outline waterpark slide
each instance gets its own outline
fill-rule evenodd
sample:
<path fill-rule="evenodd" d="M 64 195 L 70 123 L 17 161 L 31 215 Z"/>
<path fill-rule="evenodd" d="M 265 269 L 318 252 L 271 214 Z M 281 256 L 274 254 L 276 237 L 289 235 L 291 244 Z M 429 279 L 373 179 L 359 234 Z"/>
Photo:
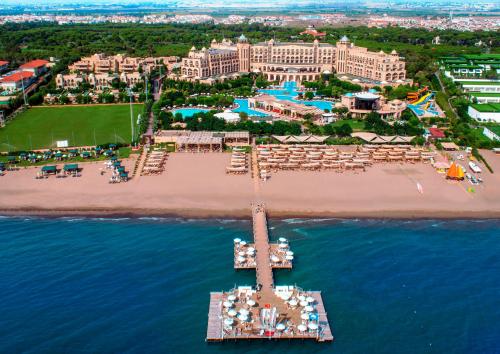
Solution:
<path fill-rule="evenodd" d="M 414 105 L 418 105 L 424 102 L 431 95 L 431 93 L 427 93 L 427 94 L 423 96 L 418 100 L 417 101 L 412 103 Z"/>

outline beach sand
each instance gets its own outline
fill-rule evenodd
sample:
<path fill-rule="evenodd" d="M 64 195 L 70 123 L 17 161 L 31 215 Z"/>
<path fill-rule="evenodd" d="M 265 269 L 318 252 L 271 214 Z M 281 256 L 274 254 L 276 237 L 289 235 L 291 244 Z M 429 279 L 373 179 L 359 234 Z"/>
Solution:
<path fill-rule="evenodd" d="M 226 175 L 225 168 L 229 163 L 230 155 L 225 153 L 201 154 L 178 153 L 170 154 L 165 171 L 161 176 L 137 176 L 127 183 L 109 184 L 110 171 L 102 177 L 99 172 L 103 162 L 79 164 L 83 169 L 81 178 L 68 177 L 63 179 L 53 177 L 36 181 L 34 177 L 40 168 L 29 168 L 11 172 L 0 178 L 0 213 L 6 215 L 18 214 L 27 215 L 118 215 L 251 218 L 250 205 L 255 200 L 264 201 L 271 217 L 358 217 L 403 218 L 500 218 L 500 157 L 486 151 L 484 155 L 497 174 L 492 174 L 483 169 L 484 184 L 475 187 L 475 193 L 468 192 L 469 182 L 449 182 L 428 164 L 377 164 L 363 172 L 343 172 L 281 171 L 273 174 L 270 180 L 256 183 L 249 175 Z M 124 164 L 128 170 L 132 170 L 134 161 L 125 159 Z M 417 182 L 423 186 L 423 194 L 418 191 Z"/>

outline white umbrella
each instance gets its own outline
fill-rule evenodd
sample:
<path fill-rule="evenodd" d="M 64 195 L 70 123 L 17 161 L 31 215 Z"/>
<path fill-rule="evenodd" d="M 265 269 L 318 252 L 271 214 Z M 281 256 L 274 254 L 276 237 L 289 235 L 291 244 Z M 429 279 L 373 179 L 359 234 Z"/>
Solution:
<path fill-rule="evenodd" d="M 255 306 L 256 302 L 253 300 L 251 299 L 247 301 L 247 304 L 250 306 Z"/>
<path fill-rule="evenodd" d="M 226 302 L 223 302 L 223 306 L 227 308 L 229 308 L 233 306 L 233 303 L 228 301 L 224 301 Z"/>
<path fill-rule="evenodd" d="M 237 255 L 241 256 L 245 256 L 246 253 L 243 251 L 241 251 L 237 253 L 239 254 Z"/>
<path fill-rule="evenodd" d="M 241 239 L 239 238 L 235 238 L 234 241 L 234 243 L 240 243 L 241 241 Z"/>
<path fill-rule="evenodd" d="M 307 302 L 312 303 L 316 300 L 312 297 L 310 296 L 309 295 L 306 299 Z"/>
<path fill-rule="evenodd" d="M 313 306 L 307 305 L 309 306 L 305 306 L 304 310 L 308 312 L 310 312 L 314 311 L 314 310 Z"/>
<path fill-rule="evenodd" d="M 248 243 L 245 241 L 240 241 L 240 245 L 243 246 L 244 246 Z"/>
<path fill-rule="evenodd" d="M 237 259 L 239 263 L 241 263 L 245 262 L 246 258 L 245 260 L 245 257 L 239 256 Z"/>
<path fill-rule="evenodd" d="M 295 253 L 291 251 L 287 251 L 286 254 L 286 255 L 291 256 L 295 255 L 293 254 Z"/>
<path fill-rule="evenodd" d="M 283 331 L 286 327 L 285 324 L 281 323 L 280 323 L 276 325 L 276 329 L 279 331 Z"/>
<path fill-rule="evenodd" d="M 277 240 L 281 243 L 286 243 L 287 241 L 287 239 L 283 237 L 281 237 Z"/>
<path fill-rule="evenodd" d="M 300 332 L 304 332 L 308 329 L 307 328 L 305 325 L 301 324 L 297 326 L 297 328 Z"/>
<path fill-rule="evenodd" d="M 300 302 L 300 306 L 305 307 L 308 305 L 307 301 L 303 300 L 301 301 Z"/>
<path fill-rule="evenodd" d="M 249 247 L 248 250 L 248 252 L 255 252 L 255 248 L 253 247 Z"/>
<path fill-rule="evenodd" d="M 236 316 L 237 314 L 237 313 L 234 309 L 230 309 L 227 314 L 232 317 Z"/>
<path fill-rule="evenodd" d="M 293 300 L 290 300 L 289 304 L 291 305 L 289 306 L 295 307 L 293 306 L 297 306 L 298 303 L 297 302 L 295 299 L 291 299 Z"/>
<path fill-rule="evenodd" d="M 290 261 L 294 259 L 294 256 L 288 255 L 284 257 L 286 258 L 285 259 Z"/>
<path fill-rule="evenodd" d="M 236 300 L 236 296 L 232 294 L 228 296 L 228 300 L 231 301 L 235 301 Z"/>
<path fill-rule="evenodd" d="M 279 248 L 286 248 L 289 246 L 285 243 L 279 243 Z"/>
<path fill-rule="evenodd" d="M 271 261 L 274 262 L 279 262 L 280 259 L 276 256 L 274 255 L 271 256 Z"/>
<path fill-rule="evenodd" d="M 301 296 L 298 296 L 298 298 L 301 302 L 302 301 L 306 300 L 306 297 L 303 295 L 299 295 Z"/>
<path fill-rule="evenodd" d="M 243 308 L 239 310 L 239 313 L 243 315 L 248 315 L 249 313 L 249 311 Z"/>
<path fill-rule="evenodd" d="M 308 328 L 312 330 L 316 330 L 318 329 L 318 325 L 315 323 L 309 323 L 308 326 Z"/>
<path fill-rule="evenodd" d="M 247 255 L 251 256 L 255 255 L 255 252 L 253 251 L 248 250 L 246 253 Z"/>
<path fill-rule="evenodd" d="M 235 321 L 231 318 L 227 318 L 224 320 L 224 324 L 227 326 L 231 326 L 234 322 Z"/>
<path fill-rule="evenodd" d="M 291 294 L 290 293 L 286 293 L 282 295 L 282 298 L 286 301 L 290 299 L 291 298 Z"/>
<path fill-rule="evenodd" d="M 236 317 L 239 317 L 237 318 L 244 322 L 248 320 L 248 316 L 246 315 L 240 314 Z"/>
<path fill-rule="evenodd" d="M 305 313 L 301 314 L 301 319 L 303 320 L 307 320 L 309 319 L 309 315 L 308 313 Z"/>

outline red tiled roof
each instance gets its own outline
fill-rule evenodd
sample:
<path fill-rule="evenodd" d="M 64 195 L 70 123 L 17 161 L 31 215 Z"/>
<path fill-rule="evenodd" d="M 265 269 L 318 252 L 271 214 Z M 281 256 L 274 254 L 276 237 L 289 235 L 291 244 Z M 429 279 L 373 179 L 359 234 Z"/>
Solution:
<path fill-rule="evenodd" d="M 429 128 L 428 130 L 432 137 L 437 138 L 444 138 L 445 136 L 444 132 L 440 129 L 436 128 Z"/>
<path fill-rule="evenodd" d="M 9 62 L 7 61 L 0 60 L 0 66 L 3 66 L 9 64 Z"/>
<path fill-rule="evenodd" d="M 38 59 L 26 63 L 20 66 L 21 69 L 25 69 L 36 68 L 43 66 L 44 66 L 49 63 L 49 62 L 45 60 Z"/>
<path fill-rule="evenodd" d="M 22 80 L 22 79 L 26 79 L 32 77 L 34 73 L 30 72 L 18 72 L 5 77 L 4 77 L 0 79 L 1 82 L 18 82 Z"/>
<path fill-rule="evenodd" d="M 324 36 L 327 34 L 324 32 L 320 32 L 314 29 L 308 29 L 300 33 L 301 35 L 304 34 L 308 34 L 316 37 L 317 36 Z"/>

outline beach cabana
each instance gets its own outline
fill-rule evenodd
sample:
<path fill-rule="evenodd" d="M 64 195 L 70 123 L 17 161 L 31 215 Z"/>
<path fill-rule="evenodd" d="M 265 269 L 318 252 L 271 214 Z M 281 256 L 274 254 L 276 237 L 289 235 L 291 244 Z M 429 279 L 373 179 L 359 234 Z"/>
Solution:
<path fill-rule="evenodd" d="M 57 167 L 54 165 L 46 165 L 48 166 L 43 166 L 41 170 L 42 172 L 42 174 L 56 174 L 57 172 Z"/>
<path fill-rule="evenodd" d="M 65 164 L 63 168 L 64 172 L 77 172 L 79 168 L 78 164 Z"/>
<path fill-rule="evenodd" d="M 90 158 L 91 156 L 90 152 L 86 151 L 84 151 L 83 153 L 82 151 L 81 157 L 84 158 Z"/>
<path fill-rule="evenodd" d="M 5 169 L 5 164 L 2 162 L 0 162 L 0 171 L 4 171 Z"/>
<path fill-rule="evenodd" d="M 16 161 L 16 157 L 14 156 L 8 156 L 8 158 L 7 158 L 9 163 L 15 163 Z"/>
<path fill-rule="evenodd" d="M 448 170 L 446 177 L 447 179 L 458 180 L 463 180 L 464 178 L 464 172 L 462 168 L 458 164 L 454 163 L 452 163 L 452 164 Z"/>

